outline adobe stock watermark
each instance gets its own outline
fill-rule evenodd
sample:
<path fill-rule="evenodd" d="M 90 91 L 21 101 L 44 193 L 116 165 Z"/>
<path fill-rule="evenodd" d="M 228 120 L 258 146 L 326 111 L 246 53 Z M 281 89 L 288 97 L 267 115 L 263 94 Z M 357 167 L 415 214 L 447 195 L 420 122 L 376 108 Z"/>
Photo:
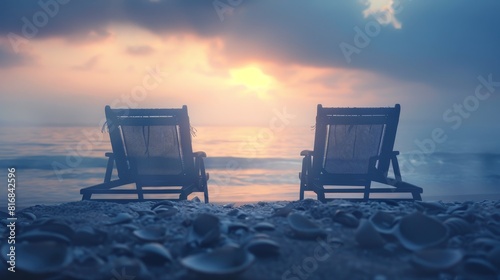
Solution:
<path fill-rule="evenodd" d="M 371 43 L 373 38 L 377 37 L 381 32 L 382 26 L 395 21 L 395 16 L 405 9 L 401 4 L 400 0 L 394 0 L 392 7 L 394 13 L 380 13 L 373 15 L 374 19 L 366 22 L 363 28 L 355 25 L 353 29 L 355 34 L 354 35 L 352 43 L 349 43 L 344 41 L 339 44 L 339 47 L 347 63 L 351 63 L 352 59 L 351 56 L 354 54 L 359 55 L 363 49 L 367 48 Z"/>
<path fill-rule="evenodd" d="M 247 138 L 238 148 L 238 153 L 243 153 L 247 154 L 248 162 L 251 162 L 257 154 L 260 149 L 274 140 L 277 134 L 285 130 L 286 128 L 296 116 L 287 112 L 287 108 L 283 107 L 281 111 L 277 109 L 272 109 L 273 115 L 269 121 L 268 126 L 260 129 L 255 135 Z M 228 160 L 223 173 L 220 179 L 211 178 L 211 189 L 215 190 L 211 197 L 217 197 L 220 191 L 220 183 L 229 184 L 231 180 L 241 172 L 241 163 L 235 160 Z"/>
<path fill-rule="evenodd" d="M 285 271 L 282 275 L 281 280 L 303 280 L 307 279 L 318 269 L 320 265 L 326 261 L 334 254 L 336 249 L 341 245 L 338 241 L 338 239 L 331 236 L 329 234 L 325 240 L 319 237 L 316 240 L 318 244 L 314 247 L 313 255 L 305 257 L 299 264 L 295 264 L 289 269 Z"/>
<path fill-rule="evenodd" d="M 20 35 L 13 32 L 9 32 L 7 36 L 12 47 L 15 53 L 19 53 L 21 45 L 29 43 L 29 40 L 32 39 L 38 35 L 40 29 L 44 28 L 50 21 L 50 19 L 54 18 L 60 11 L 61 6 L 65 5 L 71 1 L 69 0 L 41 0 L 37 2 L 40 8 L 38 11 L 34 12 L 32 16 L 29 18 L 25 16 L 21 18 L 22 25 L 20 31 Z"/>
<path fill-rule="evenodd" d="M 500 81 L 494 81 L 491 73 L 486 78 L 482 76 L 478 76 L 477 78 L 479 82 L 476 87 L 474 93 L 467 96 L 460 102 L 454 104 L 443 112 L 442 117 L 443 121 L 449 125 L 449 129 L 456 130 L 461 127 L 465 119 L 469 119 L 475 111 L 476 111 L 480 108 L 481 104 L 488 100 L 500 85 Z M 400 162 L 401 172 L 409 173 L 413 173 L 418 166 L 425 164 L 425 158 L 435 152 L 438 145 L 445 143 L 448 139 L 448 136 L 444 128 L 436 127 L 430 133 L 430 137 L 422 140 L 416 138 L 414 142 L 418 149 L 409 152 L 408 155 L 401 155 L 402 159 Z"/>
<path fill-rule="evenodd" d="M 77 143 L 74 148 L 67 148 L 67 155 L 64 162 L 53 161 L 51 166 L 59 181 L 63 181 L 64 174 L 72 173 L 82 162 L 85 157 L 90 155 L 94 148 L 102 144 L 104 140 L 104 136 L 100 129 L 82 129 L 83 139 Z M 166 72 L 162 72 L 157 64 L 154 68 L 148 68 L 147 73 L 142 79 L 140 85 L 133 87 L 129 93 L 122 94 L 119 98 L 114 99 L 109 105 L 113 108 L 136 108 L 140 102 L 145 100 L 150 92 L 156 89 L 163 82 L 168 73 Z M 99 122 L 98 127 L 103 127 L 107 119 L 104 118 Z"/>
<path fill-rule="evenodd" d="M 212 2 L 212 4 L 221 22 L 223 22 L 225 18 L 224 19 L 224 14 L 229 13 L 227 14 L 231 14 L 234 12 L 234 8 L 235 8 L 241 5 L 244 1 L 245 0 L 227 0 L 227 4 L 219 0 L 216 0 Z"/>

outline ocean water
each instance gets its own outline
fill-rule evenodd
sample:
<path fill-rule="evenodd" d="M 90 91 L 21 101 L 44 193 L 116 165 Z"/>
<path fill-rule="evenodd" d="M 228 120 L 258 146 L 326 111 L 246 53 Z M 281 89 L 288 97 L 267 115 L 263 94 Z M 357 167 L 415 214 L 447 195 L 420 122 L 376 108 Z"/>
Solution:
<path fill-rule="evenodd" d="M 290 126 L 278 131 L 265 127 L 196 127 L 196 132 L 193 136 L 193 150 L 207 152 L 206 168 L 210 175 L 209 188 L 211 202 L 218 203 L 236 202 L 241 203 L 261 201 L 290 200 L 298 199 L 299 182 L 298 173 L 301 168 L 300 150 L 313 148 L 314 130 L 310 127 L 294 127 Z M 99 127 L 2 127 L 0 131 L 0 178 L 6 178 L 8 167 L 15 167 L 17 178 L 16 187 L 17 207 L 22 208 L 39 204 L 57 204 L 81 199 L 79 192 L 80 188 L 102 183 L 107 160 L 104 156 L 105 152 L 111 151 L 108 134 Z M 448 139 L 446 143 L 432 143 L 426 142 L 424 146 L 415 144 L 424 139 L 425 133 L 417 133 L 413 126 L 400 126 L 396 142 L 395 149 L 401 152 L 399 159 L 404 180 L 424 188 L 424 199 L 434 197 L 456 195 L 500 195 L 500 151 L 495 151 L 495 143 L 476 140 L 472 142 L 468 139 L 457 137 Z M 0 209 L 5 210 L 7 203 L 7 183 L 4 179 L 0 191 Z M 485 146 L 493 148 L 483 151 Z M 192 194 L 202 198 L 202 194 Z M 307 197 L 315 197 L 312 193 Z"/>

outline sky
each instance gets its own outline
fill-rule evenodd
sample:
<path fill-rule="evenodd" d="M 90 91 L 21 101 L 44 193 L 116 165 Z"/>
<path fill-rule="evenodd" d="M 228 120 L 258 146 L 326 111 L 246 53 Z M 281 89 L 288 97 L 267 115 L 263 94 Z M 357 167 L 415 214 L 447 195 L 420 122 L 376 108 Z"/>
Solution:
<path fill-rule="evenodd" d="M 478 131 L 499 131 L 500 79 L 500 16 L 500 2 L 496 0 L 471 1 L 459 0 L 369 0 L 347 1 L 318 0 L 310 1 L 288 0 L 47 0 L 33 1 L 3 0 L 0 4 L 0 125 L 98 125 L 104 114 L 104 106 L 139 108 L 188 106 L 192 123 L 199 125 L 268 125 L 276 115 L 291 115 L 296 125 L 313 125 L 317 103 L 329 107 L 392 106 L 398 102 L 402 107 L 401 121 L 456 130 L 466 127 L 463 131 L 474 134 Z"/>

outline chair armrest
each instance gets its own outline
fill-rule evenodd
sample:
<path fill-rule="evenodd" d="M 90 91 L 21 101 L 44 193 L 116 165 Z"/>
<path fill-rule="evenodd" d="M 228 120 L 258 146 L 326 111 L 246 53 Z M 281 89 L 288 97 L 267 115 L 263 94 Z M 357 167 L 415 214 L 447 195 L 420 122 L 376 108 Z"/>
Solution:
<path fill-rule="evenodd" d="M 309 150 L 305 150 L 301 151 L 300 155 L 303 156 L 311 156 L 313 155 L 313 151 Z"/>
<path fill-rule="evenodd" d="M 114 155 L 112 152 L 107 152 L 106 151 L 105 156 L 110 158 L 115 156 Z"/>
<path fill-rule="evenodd" d="M 193 156 L 196 157 L 207 157 L 206 153 L 202 151 L 196 151 L 198 152 L 193 152 Z"/>

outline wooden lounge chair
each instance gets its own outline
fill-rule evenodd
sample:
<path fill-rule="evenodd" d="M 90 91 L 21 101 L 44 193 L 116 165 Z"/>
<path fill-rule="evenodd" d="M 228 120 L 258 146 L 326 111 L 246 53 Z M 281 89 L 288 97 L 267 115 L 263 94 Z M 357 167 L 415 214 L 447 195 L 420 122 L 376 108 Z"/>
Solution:
<path fill-rule="evenodd" d="M 403 182 L 401 175 L 397 158 L 398 152 L 393 150 L 400 112 L 400 105 L 396 103 L 395 107 L 385 108 L 325 108 L 318 104 L 315 131 L 314 151 L 305 150 L 300 153 L 303 157 L 302 170 L 299 174 L 300 180 L 300 200 L 304 199 L 304 191 L 312 191 L 317 194 L 318 200 L 325 201 L 325 193 L 363 193 L 363 200 L 368 200 L 371 193 L 411 193 L 414 200 L 421 200 L 422 188 Z M 389 185 L 391 187 L 377 188 L 371 188 L 371 181 Z M 388 173 L 391 163 L 395 178 L 388 178 Z M 333 188 L 325 188 L 325 186 L 337 186 Z"/>
<path fill-rule="evenodd" d="M 179 200 L 187 199 L 187 196 L 193 192 L 203 192 L 205 203 L 209 201 L 207 184 L 208 175 L 205 171 L 203 158 L 207 156 L 205 152 L 192 152 L 191 133 L 187 106 L 177 109 L 112 109 L 106 105 L 105 111 L 111 144 L 113 152 L 104 154 L 109 158 L 103 183 L 81 189 L 82 200 L 89 200 L 93 194 L 136 194 L 138 198 L 132 200 L 143 200 L 145 194 L 179 194 Z M 115 189 L 126 184 L 136 184 L 136 189 Z M 111 181 L 113 167 L 116 166 L 118 179 Z M 118 199 L 120 201 L 128 201 L 131 199 Z M 117 199 L 99 199 L 108 201 Z"/>

